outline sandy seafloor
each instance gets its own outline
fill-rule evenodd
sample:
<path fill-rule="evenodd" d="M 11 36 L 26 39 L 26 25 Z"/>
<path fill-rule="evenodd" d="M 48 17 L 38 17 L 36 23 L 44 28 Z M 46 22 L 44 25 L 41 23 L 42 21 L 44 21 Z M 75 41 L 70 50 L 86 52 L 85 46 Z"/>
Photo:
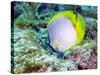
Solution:
<path fill-rule="evenodd" d="M 47 27 L 48 23 L 51 18 L 51 17 L 60 12 L 70 10 L 75 11 L 76 6 L 70 5 L 66 5 L 48 4 L 44 4 L 38 3 L 36 4 L 20 2 L 16 2 L 12 7 L 13 10 L 14 8 L 14 15 L 12 19 L 12 36 L 11 40 L 12 45 L 11 56 L 12 61 L 11 62 L 12 73 L 22 73 L 41 72 L 48 72 L 67 71 L 79 70 L 90 69 L 96 69 L 97 67 L 97 16 L 97 8 L 92 6 L 77 6 L 78 8 L 77 12 L 84 16 L 86 23 L 86 29 L 84 38 L 81 43 L 68 50 L 68 52 L 70 51 L 69 55 L 65 53 L 65 55 L 63 58 L 57 56 L 57 53 L 51 53 L 51 49 L 46 45 L 45 41 L 48 41 L 47 32 Z"/>

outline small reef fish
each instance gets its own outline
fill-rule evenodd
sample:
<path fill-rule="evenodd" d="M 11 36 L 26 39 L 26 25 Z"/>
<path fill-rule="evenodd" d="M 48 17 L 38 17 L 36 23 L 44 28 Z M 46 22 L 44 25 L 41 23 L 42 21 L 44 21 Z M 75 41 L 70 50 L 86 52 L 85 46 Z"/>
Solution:
<path fill-rule="evenodd" d="M 50 45 L 54 50 L 58 52 L 62 52 L 66 51 L 76 45 L 79 44 L 82 40 L 84 36 L 86 27 L 86 24 L 84 19 L 83 16 L 78 13 L 76 14 L 72 11 L 65 11 L 60 13 L 59 13 L 53 16 L 53 18 L 49 21 L 47 29 L 48 30 L 48 34 L 50 43 Z"/>

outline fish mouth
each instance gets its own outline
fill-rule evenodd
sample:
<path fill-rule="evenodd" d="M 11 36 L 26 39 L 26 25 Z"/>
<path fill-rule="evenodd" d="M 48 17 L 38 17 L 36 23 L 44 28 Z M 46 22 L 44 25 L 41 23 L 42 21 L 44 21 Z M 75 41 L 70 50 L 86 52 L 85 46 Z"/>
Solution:
<path fill-rule="evenodd" d="M 61 53 L 65 51 L 64 49 L 60 49 L 62 48 L 58 45 L 56 44 L 55 46 L 51 41 L 50 46 L 51 48 L 52 46 L 52 50 L 57 53 Z"/>

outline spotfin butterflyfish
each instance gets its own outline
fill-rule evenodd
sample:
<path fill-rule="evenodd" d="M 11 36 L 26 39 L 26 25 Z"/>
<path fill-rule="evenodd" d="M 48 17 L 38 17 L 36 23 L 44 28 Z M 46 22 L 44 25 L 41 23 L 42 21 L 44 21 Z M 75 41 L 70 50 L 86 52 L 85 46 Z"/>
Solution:
<path fill-rule="evenodd" d="M 81 14 L 77 13 L 77 14 L 73 11 L 64 11 L 62 12 L 61 12 L 53 16 L 49 22 L 48 25 L 47 29 L 50 43 L 50 45 L 55 51 L 59 52 L 63 52 L 67 50 L 80 43 L 81 43 L 82 39 L 84 38 L 86 26 L 85 20 L 83 16 Z"/>

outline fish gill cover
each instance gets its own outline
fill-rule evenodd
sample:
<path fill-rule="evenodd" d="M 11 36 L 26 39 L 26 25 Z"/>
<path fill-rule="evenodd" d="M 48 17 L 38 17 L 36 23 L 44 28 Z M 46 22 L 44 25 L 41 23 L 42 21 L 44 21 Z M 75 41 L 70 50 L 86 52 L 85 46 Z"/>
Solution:
<path fill-rule="evenodd" d="M 15 1 L 11 3 L 11 72 L 16 74 L 23 73 L 43 72 L 47 72 L 64 71 L 80 70 L 89 69 L 96 69 L 97 67 L 97 7 L 95 6 L 70 5 L 64 4 L 55 4 L 45 3 L 25 2 Z"/>

